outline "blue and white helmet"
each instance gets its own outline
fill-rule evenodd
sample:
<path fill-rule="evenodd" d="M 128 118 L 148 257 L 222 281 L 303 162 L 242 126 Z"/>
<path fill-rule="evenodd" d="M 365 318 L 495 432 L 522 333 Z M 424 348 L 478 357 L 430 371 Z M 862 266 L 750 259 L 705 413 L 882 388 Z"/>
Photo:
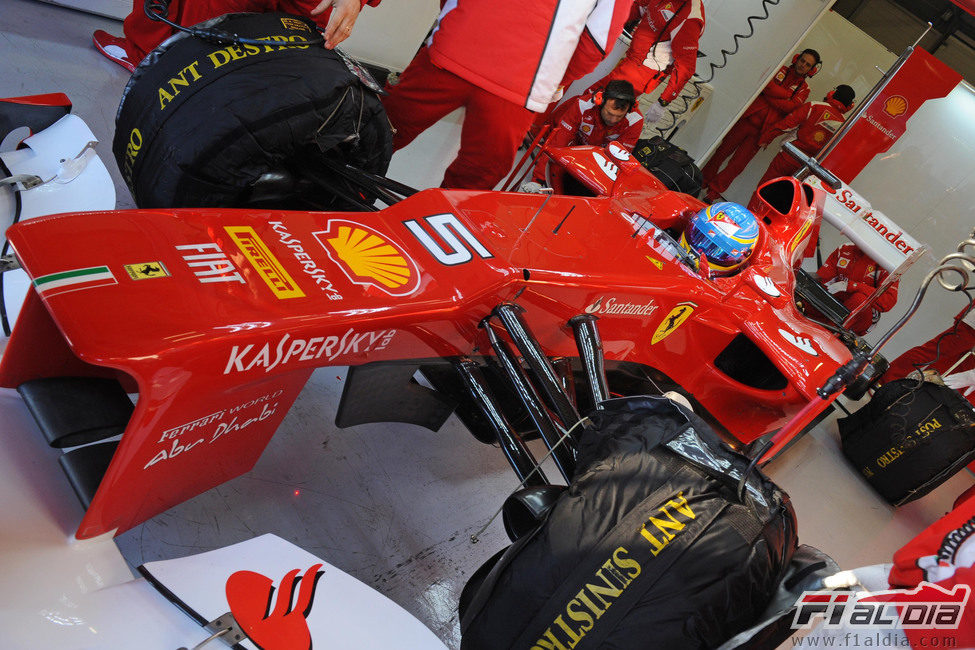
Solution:
<path fill-rule="evenodd" d="M 739 204 L 731 202 L 718 202 L 706 207 L 693 216 L 681 237 L 680 244 L 686 249 L 691 249 L 705 256 L 714 276 L 725 276 L 735 274 L 749 258 L 754 250 L 759 234 L 759 228 L 757 220 L 749 210 Z"/>

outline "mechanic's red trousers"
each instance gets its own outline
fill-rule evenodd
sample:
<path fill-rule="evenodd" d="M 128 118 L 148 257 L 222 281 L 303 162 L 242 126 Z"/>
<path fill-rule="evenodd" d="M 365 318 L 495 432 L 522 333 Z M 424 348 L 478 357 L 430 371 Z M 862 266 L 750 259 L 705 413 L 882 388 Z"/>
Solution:
<path fill-rule="evenodd" d="M 883 378 L 884 383 L 905 377 L 916 369 L 915 364 L 921 365 L 933 362 L 928 368 L 944 373 L 963 355 L 975 347 L 975 330 L 966 323 L 961 322 L 954 333 L 954 323 L 943 332 L 925 343 L 906 351 L 893 361 Z M 975 363 L 975 359 L 970 358 L 957 367 L 954 372 L 969 370 Z"/>
<path fill-rule="evenodd" d="M 873 315 L 873 308 L 869 307 L 860 312 L 848 326 L 848 329 L 860 336 L 867 334 L 874 324 Z M 869 296 L 860 293 L 852 292 L 840 292 L 834 295 L 851 313 L 867 300 Z"/>
<path fill-rule="evenodd" d="M 509 172 L 520 144 L 534 117 L 534 113 L 524 107 L 490 93 L 452 73 L 435 66 L 429 58 L 428 50 L 424 47 L 417 54 L 402 74 L 397 84 L 387 89 L 390 93 L 381 99 L 395 132 L 393 142 L 394 151 L 406 146 L 421 133 L 452 111 L 462 106 L 466 109 L 462 127 L 460 151 L 446 171 L 441 187 L 492 190 Z"/>
<path fill-rule="evenodd" d="M 180 25 L 191 26 L 208 19 L 229 13 L 242 12 L 259 12 L 280 11 L 309 17 L 322 27 L 326 27 L 330 9 L 315 17 L 310 16 L 310 11 L 318 5 L 320 0 L 173 0 L 169 7 L 168 19 Z M 174 33 L 173 29 L 164 23 L 152 20 L 147 17 L 143 8 L 144 0 L 134 0 L 132 12 L 125 18 L 123 25 L 124 35 L 138 52 L 139 60 L 133 63 L 138 63 L 149 52 Z"/>
<path fill-rule="evenodd" d="M 786 176 L 791 176 L 800 168 L 800 164 L 790 155 L 783 150 L 774 157 L 765 173 L 758 182 L 758 187 L 771 179 Z"/>
<path fill-rule="evenodd" d="M 745 168 L 758 151 L 759 147 L 760 127 L 753 125 L 748 119 L 739 119 L 722 140 L 719 146 L 702 170 L 704 184 L 714 193 L 723 193 L 731 183 Z M 721 165 L 730 155 L 727 165 L 719 171 Z"/>

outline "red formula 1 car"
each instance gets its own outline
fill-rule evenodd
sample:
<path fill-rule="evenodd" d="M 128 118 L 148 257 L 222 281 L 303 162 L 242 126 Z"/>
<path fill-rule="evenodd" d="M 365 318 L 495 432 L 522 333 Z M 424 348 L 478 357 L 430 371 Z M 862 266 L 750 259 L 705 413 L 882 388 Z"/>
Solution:
<path fill-rule="evenodd" d="M 842 340 L 802 316 L 793 302 L 794 269 L 816 223 L 817 190 L 789 178 L 767 185 L 753 207 L 762 229 L 749 265 L 734 276 L 709 279 L 672 237 L 703 204 L 690 196 L 669 191 L 626 152 L 612 144 L 609 149 L 586 147 L 551 152 L 595 197 L 433 189 L 415 193 L 380 211 L 344 213 L 198 208 L 92 212 L 38 217 L 10 228 L 7 236 L 33 283 L 0 364 L 0 386 L 17 387 L 37 412 L 70 401 L 71 378 L 106 378 L 112 395 L 139 393 L 133 412 L 124 412 L 122 441 L 107 444 L 106 468 L 92 468 L 96 445 L 80 449 L 89 457 L 63 463 L 88 507 L 77 537 L 123 531 L 252 467 L 314 369 L 330 365 L 351 367 L 337 419 L 340 427 L 368 421 L 404 421 L 436 428 L 455 410 L 479 440 L 500 443 L 517 474 L 529 484 L 547 483 L 523 441 L 527 434 L 545 438 L 564 477 L 572 476 L 572 450 L 553 443 L 604 397 L 678 390 L 743 445 L 775 431 L 801 411 L 806 426 L 826 407 L 802 409 L 852 355 Z M 100 429 L 99 418 L 120 417 L 115 407 L 92 408 L 102 395 L 81 396 L 89 420 L 82 425 L 53 413 L 42 426 L 51 440 Z"/>

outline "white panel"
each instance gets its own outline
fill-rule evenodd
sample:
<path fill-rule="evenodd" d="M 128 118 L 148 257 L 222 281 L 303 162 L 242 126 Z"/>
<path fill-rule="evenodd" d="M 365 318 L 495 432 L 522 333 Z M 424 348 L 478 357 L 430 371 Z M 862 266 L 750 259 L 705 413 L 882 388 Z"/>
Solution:
<path fill-rule="evenodd" d="M 887 327 L 906 310 L 924 275 L 945 255 L 955 250 L 960 240 L 967 238 L 975 227 L 975 170 L 972 165 L 975 154 L 975 89 L 963 82 L 944 99 L 926 101 L 909 120 L 907 132 L 885 153 L 878 156 L 854 179 L 853 186 L 905 229 L 930 247 L 933 256 L 925 259 L 903 277 L 898 305 L 878 325 L 878 329 Z M 926 295 L 913 329 L 916 333 L 912 338 L 896 337 L 889 346 L 891 356 L 926 340 L 949 326 L 953 316 L 968 302 L 962 294 L 950 294 L 936 285 Z M 956 281 L 958 276 L 948 276 L 947 280 Z"/>
<path fill-rule="evenodd" d="M 94 14 L 122 20 L 129 14 L 132 8 L 132 3 L 127 0 L 42 0 L 40 1 L 72 8 Z"/>
<path fill-rule="evenodd" d="M 857 101 L 862 100 L 882 77 L 884 73 L 896 60 L 898 55 L 889 51 L 835 12 L 827 12 L 795 50 L 809 48 L 816 49 L 823 58 L 823 67 L 815 76 L 809 79 L 810 91 L 809 100 L 821 101 L 828 92 L 840 84 L 848 84 L 855 90 Z M 756 188 L 759 180 L 778 151 L 784 138 L 780 138 L 765 150 L 759 151 L 748 166 L 729 187 L 724 195 L 731 200 L 746 203 Z M 855 181 L 852 186 L 881 210 L 886 212 L 885 208 L 876 204 L 873 197 L 862 189 Z M 890 214 L 895 221 L 900 222 L 896 214 Z"/>
<path fill-rule="evenodd" d="M 363 62 L 381 66 L 394 71 L 403 71 L 417 51 L 439 14 L 440 8 L 438 0 L 383 0 L 378 7 L 365 6 L 360 13 L 350 37 L 339 47 Z"/>
<path fill-rule="evenodd" d="M 770 78 L 796 49 L 795 45 L 824 12 L 832 5 L 832 0 L 782 0 L 778 5 L 768 6 L 768 19 L 752 21 L 754 33 L 749 39 L 739 39 L 737 52 L 728 58 L 725 66 L 717 70 L 711 83 L 714 88 L 713 96 L 701 109 L 693 121 L 675 135 L 674 142 L 685 149 L 700 163 Z M 721 50 L 731 51 L 735 49 L 734 34 L 749 34 L 747 17 L 754 15 L 760 16 L 764 13 L 762 0 L 719 0 L 705 3 L 706 26 L 700 42 L 700 49 L 706 56 L 698 60 L 697 73 L 707 79 L 710 63 L 722 64 Z"/>

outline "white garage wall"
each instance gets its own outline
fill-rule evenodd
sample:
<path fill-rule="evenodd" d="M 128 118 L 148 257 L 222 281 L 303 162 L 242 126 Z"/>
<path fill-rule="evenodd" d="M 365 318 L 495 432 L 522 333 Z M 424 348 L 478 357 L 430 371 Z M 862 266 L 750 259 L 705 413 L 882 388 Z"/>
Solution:
<path fill-rule="evenodd" d="M 902 279 L 898 304 L 882 318 L 868 339 L 874 341 L 907 310 L 924 276 L 944 255 L 955 250 L 959 241 L 970 235 L 975 223 L 975 94 L 970 85 L 962 83 L 945 98 L 926 101 L 909 120 L 906 133 L 886 152 L 877 156 L 850 184 L 881 211 L 929 248 L 931 253 L 916 264 Z M 840 82 L 854 87 L 859 98 L 863 97 L 900 54 L 888 51 L 838 15 L 829 12 L 812 30 L 802 45 L 813 47 L 828 42 L 829 64 L 812 80 L 813 96 L 820 96 Z M 891 359 L 910 347 L 927 340 L 950 325 L 951 319 L 967 302 L 963 295 L 934 286 L 929 291 L 918 314 L 883 352 Z M 756 160 L 733 187 L 740 199 L 749 197 L 767 164 Z M 843 241 L 835 232 L 824 229 L 822 252 L 827 254 Z M 770 159 L 774 146 L 764 153 Z"/>
<path fill-rule="evenodd" d="M 968 238 L 975 227 L 975 115 L 975 89 L 963 82 L 944 99 L 929 101 L 922 105 L 908 123 L 908 130 L 887 152 L 878 156 L 854 179 L 852 186 L 869 200 L 873 206 L 886 214 L 920 241 L 928 245 L 931 252 L 903 277 L 897 306 L 880 320 L 877 330 L 886 329 L 904 313 L 923 277 L 945 255 L 955 250 L 960 240 Z M 904 350 L 926 340 L 950 325 L 951 319 L 967 302 L 962 294 L 948 292 L 935 285 L 924 299 L 919 316 L 911 322 L 909 331 L 893 340 L 884 354 L 892 358 Z M 828 252 L 841 241 L 834 236 L 824 237 L 823 251 Z M 946 278 L 957 282 L 958 276 L 952 275 Z"/>
<path fill-rule="evenodd" d="M 810 100 L 821 101 L 826 93 L 840 84 L 850 85 L 855 90 L 858 101 L 864 99 L 875 84 L 882 78 L 884 73 L 897 59 L 899 55 L 889 51 L 836 13 L 827 12 L 795 50 L 800 50 L 808 47 L 819 51 L 823 58 L 823 67 L 815 76 L 809 79 Z M 744 171 L 735 180 L 725 194 L 728 199 L 746 203 L 781 143 L 781 139 L 765 150 L 759 152 Z"/>
<path fill-rule="evenodd" d="M 48 3 L 67 7 L 84 11 L 90 13 L 120 20 L 124 19 L 132 9 L 132 4 L 130 0 L 40 0 Z"/>
<path fill-rule="evenodd" d="M 784 62 L 790 62 L 797 44 L 828 10 L 834 0 L 782 0 L 776 5 L 767 5 L 760 0 L 705 0 L 706 26 L 698 49 L 706 56 L 698 59 L 697 74 L 706 78 L 710 69 L 709 63 L 722 64 L 721 50 L 731 51 L 735 49 L 734 34 L 749 34 L 748 16 L 763 16 L 767 8 L 768 19 L 751 21 L 752 37 L 738 40 L 738 51 L 729 57 L 723 67 L 715 71 L 711 85 L 715 88 L 712 98 L 698 110 L 693 121 L 678 131 L 673 140 L 697 160 L 704 160 L 722 136 Z"/>
<path fill-rule="evenodd" d="M 413 57 L 439 14 L 440 5 L 438 0 L 383 0 L 378 7 L 366 6 L 360 13 L 352 34 L 341 46 L 343 50 L 364 62 L 381 66 L 394 71 L 402 71 Z"/>

